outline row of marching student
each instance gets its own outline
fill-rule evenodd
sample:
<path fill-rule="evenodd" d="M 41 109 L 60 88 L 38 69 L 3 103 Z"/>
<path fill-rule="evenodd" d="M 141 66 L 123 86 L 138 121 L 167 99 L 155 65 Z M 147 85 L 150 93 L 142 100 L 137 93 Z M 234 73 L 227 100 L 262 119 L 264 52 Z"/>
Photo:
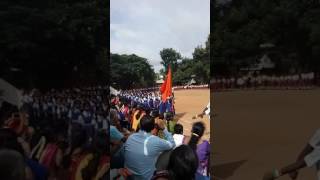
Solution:
<path fill-rule="evenodd" d="M 184 133 L 182 125 L 176 122 L 175 118 L 174 99 L 172 95 L 171 77 L 170 68 L 167 77 L 160 89 L 160 94 L 146 89 L 123 91 L 118 95 L 111 98 L 110 119 L 110 143 L 111 145 L 110 178 L 142 180 L 178 180 L 182 179 L 187 180 L 193 180 L 210 179 L 209 165 L 210 153 L 210 145 L 208 141 L 202 139 L 206 127 L 202 121 L 195 121 L 190 132 Z"/>
<path fill-rule="evenodd" d="M 254 74 L 256 73 L 246 75 L 232 76 L 225 77 L 223 76 L 219 76 L 211 79 L 211 88 L 215 90 L 221 90 L 239 88 L 243 89 L 243 88 L 266 89 L 275 89 L 273 88 L 280 89 L 302 89 L 311 88 L 315 86 L 320 86 L 320 75 L 316 73 L 312 72 L 307 72 L 309 73 L 291 74 L 278 75 L 272 74 Z"/>
<path fill-rule="evenodd" d="M 87 179 L 94 180 L 99 180 L 106 179 L 108 175 L 109 163 L 110 159 L 108 150 L 109 146 L 108 137 L 108 118 L 107 113 L 108 105 L 106 87 L 87 87 L 89 88 L 53 90 L 45 92 L 35 91 L 24 92 L 23 99 L 23 106 L 19 108 L 12 104 L 5 102 L 2 103 L 0 111 L 0 154 L 1 158 L 0 165 L 0 179 L 13 180 L 83 180 Z"/>

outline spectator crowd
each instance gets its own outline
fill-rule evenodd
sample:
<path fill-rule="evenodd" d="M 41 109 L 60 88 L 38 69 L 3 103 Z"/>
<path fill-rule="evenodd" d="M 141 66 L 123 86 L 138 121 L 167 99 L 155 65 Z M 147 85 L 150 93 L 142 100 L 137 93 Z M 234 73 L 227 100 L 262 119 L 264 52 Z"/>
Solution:
<path fill-rule="evenodd" d="M 188 180 L 199 179 L 210 179 L 209 165 L 210 149 L 210 145 L 208 141 L 202 139 L 205 129 L 204 123 L 200 121 L 194 123 L 191 131 L 188 136 L 184 135 L 183 126 L 175 121 L 174 99 L 173 95 L 162 102 L 160 95 L 151 89 L 140 89 L 138 90 L 122 91 L 119 95 L 111 97 L 110 121 L 110 141 L 111 145 L 110 150 L 111 155 L 110 178 L 123 178 L 139 180 L 152 180 L 168 179 L 173 180 L 184 179 Z"/>
<path fill-rule="evenodd" d="M 0 154 L 1 158 L 0 169 L 0 179 L 13 180 L 44 180 L 48 179 L 67 180 L 100 180 L 108 178 L 108 170 L 110 165 L 108 129 L 108 118 L 107 114 L 108 106 L 107 87 L 90 87 L 78 89 L 67 89 L 61 90 L 53 89 L 44 93 L 37 90 L 33 90 L 28 92 L 24 91 L 22 100 L 23 104 L 20 108 L 6 102 L 2 102 L 0 113 Z"/>
<path fill-rule="evenodd" d="M 159 94 L 150 89 L 121 91 L 118 95 L 108 95 L 108 87 L 89 87 L 77 89 L 54 89 L 44 92 L 38 90 L 24 91 L 22 98 L 22 106 L 18 107 L 3 101 L 0 110 L 0 179 L 15 180 L 94 180 L 114 179 L 155 180 L 165 179 L 176 180 L 180 179 L 193 180 L 210 179 L 209 163 L 210 155 L 210 143 L 202 138 L 206 127 L 202 121 L 196 121 L 192 126 L 191 132 L 183 132 L 184 127 L 175 120 L 174 96 L 170 96 L 163 102 Z"/>

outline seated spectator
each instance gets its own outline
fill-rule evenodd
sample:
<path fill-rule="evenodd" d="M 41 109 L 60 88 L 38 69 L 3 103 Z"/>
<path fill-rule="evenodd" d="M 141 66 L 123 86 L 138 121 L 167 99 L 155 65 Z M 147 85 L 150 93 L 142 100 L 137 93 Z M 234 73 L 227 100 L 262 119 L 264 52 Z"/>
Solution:
<path fill-rule="evenodd" d="M 195 152 L 197 150 L 197 146 L 200 140 L 203 135 L 205 130 L 205 126 L 203 122 L 197 122 L 193 124 L 191 132 L 191 136 L 188 144 Z"/>
<path fill-rule="evenodd" d="M 173 137 L 175 141 L 176 147 L 177 147 L 183 144 L 184 140 L 185 140 L 185 136 L 183 134 L 183 126 L 180 124 L 176 124 L 174 127 L 174 132 Z"/>
<path fill-rule="evenodd" d="M 204 133 L 205 129 L 205 126 L 203 122 L 197 122 L 193 124 L 191 132 L 191 137 L 189 142 L 188 145 L 196 152 L 199 159 L 199 166 L 197 170 L 196 179 L 198 180 L 205 179 L 209 179 L 209 171 L 210 151 L 210 145 L 208 141 L 204 141 L 200 143 L 199 142 Z"/>
<path fill-rule="evenodd" d="M 13 150 L 5 149 L 1 149 L 0 152 L 0 179 L 7 180 L 25 180 L 27 179 L 26 172 L 26 165 L 24 161 L 24 157 L 18 152 Z"/>
<path fill-rule="evenodd" d="M 107 133 L 102 132 L 104 131 L 99 131 L 97 135 L 94 140 L 94 146 L 96 155 L 99 157 L 97 164 L 97 172 L 96 172 L 94 180 L 100 180 L 107 179 L 108 172 L 110 168 L 110 156 L 109 151 L 110 153 L 109 138 L 107 137 Z"/>
<path fill-rule="evenodd" d="M 68 179 L 72 180 L 76 180 L 80 175 L 78 169 L 81 169 L 81 164 L 85 161 L 87 161 L 92 157 L 88 155 L 88 154 L 85 147 L 86 143 L 86 139 L 87 137 L 86 132 L 83 128 L 75 126 L 72 130 L 71 145 L 67 151 L 63 162 L 66 168 L 69 168 L 68 171 L 69 178 Z"/>
<path fill-rule="evenodd" d="M 62 142 L 62 135 L 59 133 L 55 133 L 53 129 L 48 129 L 47 136 L 46 141 L 47 139 L 47 143 L 42 152 L 39 161 L 39 163 L 46 167 L 49 171 L 50 172 L 49 176 L 53 178 L 56 178 L 57 174 L 62 162 L 63 155 L 62 146 L 61 148 Z"/>
<path fill-rule="evenodd" d="M 1 124 L 2 126 L 0 130 L 0 149 L 5 149 L 14 150 L 20 153 L 24 158 L 26 169 L 26 179 L 45 180 L 47 177 L 47 169 L 41 165 L 37 162 L 29 158 L 30 152 L 31 147 L 29 142 L 24 138 L 30 138 L 26 135 L 26 131 L 19 131 L 22 129 L 29 129 L 27 128 L 19 128 L 22 127 L 26 127 L 27 123 L 26 124 L 24 120 L 27 115 L 19 112 L 18 108 L 6 102 L 1 108 L 0 113 Z M 9 122 L 13 122 L 13 121 L 17 122 L 18 126 L 8 126 Z M 15 114 L 20 115 L 15 117 Z"/>
<path fill-rule="evenodd" d="M 122 168 L 124 165 L 124 146 L 123 144 L 126 140 L 127 139 L 115 126 L 111 125 L 110 126 L 110 135 L 111 155 L 111 168 Z"/>
<path fill-rule="evenodd" d="M 142 107 L 140 106 L 138 106 L 136 110 L 133 114 L 132 120 L 133 118 L 132 125 L 132 129 L 137 132 L 139 131 L 139 125 L 140 121 L 146 114 Z"/>
<path fill-rule="evenodd" d="M 159 128 L 163 129 L 164 134 L 165 136 L 165 140 L 151 134 L 151 132 L 155 127 L 155 122 L 154 118 L 146 115 L 141 119 L 140 124 L 140 128 L 139 132 L 130 135 L 125 144 L 125 166 L 129 171 L 133 173 L 133 178 L 136 179 L 147 180 L 151 179 L 152 175 L 155 170 L 155 164 L 158 157 L 160 153 L 171 149 L 175 147 L 175 143 L 172 136 L 162 124 L 159 125 Z"/>
<path fill-rule="evenodd" d="M 199 162 L 199 165 L 197 170 L 196 179 L 199 180 L 208 180 L 210 179 L 209 175 L 210 159 L 210 146 L 209 142 L 205 140 L 202 143 L 198 145 L 197 150 L 197 154 Z"/>
<path fill-rule="evenodd" d="M 0 130 L 0 150 L 12 150 L 20 153 L 20 155 L 24 158 L 26 173 L 26 179 L 42 180 L 46 180 L 47 178 L 47 169 L 41 165 L 37 162 L 32 160 L 25 156 L 25 152 L 20 142 L 18 142 L 18 137 L 14 131 L 8 128 L 3 128 L 1 129 Z M 1 159 L 2 163 L 3 159 Z"/>
<path fill-rule="evenodd" d="M 194 180 L 195 178 L 196 171 L 198 166 L 198 160 L 197 156 L 191 147 L 190 147 L 186 145 L 180 145 L 180 146 L 174 149 L 171 154 L 170 157 L 168 166 L 166 170 L 155 171 L 154 175 L 151 180 L 178 180 L 182 179 L 185 180 Z"/>

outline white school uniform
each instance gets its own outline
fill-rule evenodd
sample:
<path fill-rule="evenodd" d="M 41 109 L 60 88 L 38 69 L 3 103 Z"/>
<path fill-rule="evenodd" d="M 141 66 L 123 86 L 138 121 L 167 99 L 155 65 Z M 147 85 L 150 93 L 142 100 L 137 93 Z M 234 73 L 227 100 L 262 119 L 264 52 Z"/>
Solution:
<path fill-rule="evenodd" d="M 311 153 L 306 156 L 305 156 L 304 160 L 306 163 L 308 167 L 315 167 L 317 172 L 317 179 L 320 180 L 320 128 L 319 128 L 312 137 L 309 142 L 309 145 L 313 147 L 314 149 Z"/>

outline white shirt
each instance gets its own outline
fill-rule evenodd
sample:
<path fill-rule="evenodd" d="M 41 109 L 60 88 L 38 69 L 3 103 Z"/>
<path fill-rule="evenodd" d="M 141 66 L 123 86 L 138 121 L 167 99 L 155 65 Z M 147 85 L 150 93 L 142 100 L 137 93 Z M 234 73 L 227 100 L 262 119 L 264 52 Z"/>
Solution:
<path fill-rule="evenodd" d="M 184 136 L 185 135 L 179 134 L 174 134 L 173 137 L 174 140 L 176 145 L 175 147 L 177 147 L 183 144 Z"/>
<path fill-rule="evenodd" d="M 240 77 L 237 81 L 238 86 L 239 85 L 243 85 L 244 84 L 244 80 L 241 78 Z"/>
<path fill-rule="evenodd" d="M 308 167 L 310 167 L 315 166 L 317 170 L 317 174 L 318 180 L 320 180 L 320 128 L 319 128 L 312 137 L 309 141 L 309 145 L 313 147 L 314 149 L 311 153 L 306 156 L 305 157 L 304 159 Z"/>
<path fill-rule="evenodd" d="M 206 116 L 207 115 L 210 115 L 210 102 L 209 102 L 206 108 L 208 109 L 205 111 Z"/>

